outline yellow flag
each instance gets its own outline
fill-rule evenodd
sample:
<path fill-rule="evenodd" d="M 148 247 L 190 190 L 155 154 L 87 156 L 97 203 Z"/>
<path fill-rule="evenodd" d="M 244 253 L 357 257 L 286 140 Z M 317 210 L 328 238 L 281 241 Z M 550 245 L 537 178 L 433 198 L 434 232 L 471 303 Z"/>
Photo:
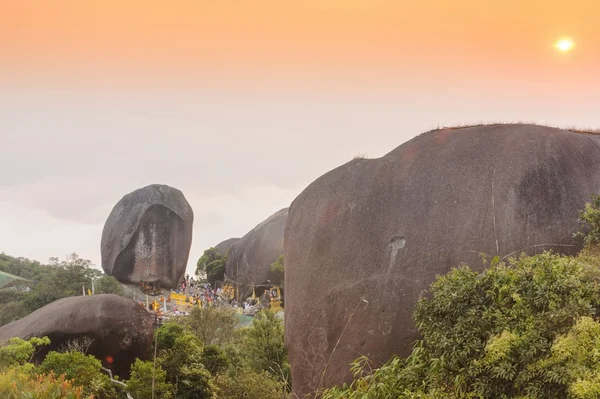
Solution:
<path fill-rule="evenodd" d="M 88 294 L 88 295 L 92 295 L 91 290 L 89 289 L 87 290 Z"/>

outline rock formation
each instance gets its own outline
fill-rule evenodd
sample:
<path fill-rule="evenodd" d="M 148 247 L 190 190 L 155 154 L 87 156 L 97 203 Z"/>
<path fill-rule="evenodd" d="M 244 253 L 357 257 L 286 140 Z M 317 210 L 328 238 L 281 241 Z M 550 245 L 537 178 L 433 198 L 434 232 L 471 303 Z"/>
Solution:
<path fill-rule="evenodd" d="M 0 342 L 15 337 L 26 339 L 48 336 L 52 344 L 36 354 L 36 360 L 41 361 L 50 350 L 58 350 L 67 342 L 77 338 L 88 337 L 93 340 L 88 352 L 102 361 L 104 366 L 110 368 L 120 376 L 128 376 L 130 366 L 136 358 L 147 359 L 153 335 L 153 318 L 142 306 L 131 299 L 112 294 L 71 297 L 58 300 L 30 314 L 24 318 L 6 325 L 0 328 Z"/>
<path fill-rule="evenodd" d="M 114 207 L 104 226 L 101 243 L 102 265 L 105 272 L 123 282 L 137 283 L 144 277 L 158 277 L 164 288 L 175 288 L 185 275 L 192 239 L 193 211 L 181 191 L 165 185 L 150 185 L 125 195 Z"/>
<path fill-rule="evenodd" d="M 279 211 L 258 225 L 236 242 L 229 250 L 229 256 L 226 265 L 226 277 L 233 281 L 239 281 L 242 293 L 242 297 L 252 293 L 252 285 L 258 285 L 265 284 L 268 279 L 272 283 L 278 284 L 282 282 L 282 274 L 278 272 L 271 272 L 270 266 L 283 252 L 283 234 L 288 215 L 288 208 Z M 239 270 L 239 280 L 237 276 Z"/>
<path fill-rule="evenodd" d="M 234 244 L 240 240 L 240 238 L 230 238 L 216 245 L 215 247 L 219 253 L 223 255 L 227 253 L 227 252 Z"/>
<path fill-rule="evenodd" d="M 305 189 L 291 205 L 285 234 L 286 342 L 291 362 L 295 393 L 300 396 L 350 380 L 348 364 L 361 355 L 367 355 L 378 366 L 393 354 L 407 355 L 418 335 L 411 317 L 417 299 L 435 278 L 464 262 L 478 270 L 484 269 L 479 253 L 503 257 L 524 252 L 531 254 L 550 249 L 563 253 L 575 253 L 579 248 L 572 242 L 572 235 L 578 228 L 578 212 L 591 195 L 600 193 L 600 136 L 532 125 L 517 124 L 479 126 L 431 131 L 414 138 L 379 159 L 355 159 L 325 174 Z"/>

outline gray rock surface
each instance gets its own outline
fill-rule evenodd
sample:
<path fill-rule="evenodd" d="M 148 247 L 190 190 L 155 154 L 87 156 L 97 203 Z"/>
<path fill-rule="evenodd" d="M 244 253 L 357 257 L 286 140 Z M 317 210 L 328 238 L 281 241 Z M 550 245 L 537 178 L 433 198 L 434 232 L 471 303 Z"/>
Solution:
<path fill-rule="evenodd" d="M 181 191 L 166 185 L 150 185 L 127 194 L 115 205 L 104 226 L 101 243 L 102 267 L 106 273 L 115 277 L 121 282 L 138 283 L 142 277 L 151 275 L 159 277 L 163 288 L 175 288 L 185 275 L 192 239 L 193 217 L 192 209 Z"/>
<path fill-rule="evenodd" d="M 283 241 L 284 229 L 288 215 L 288 209 L 286 208 L 277 212 L 258 225 L 236 242 L 230 249 L 225 272 L 227 279 L 240 282 L 240 289 L 243 297 L 252 293 L 252 285 L 258 285 L 263 284 L 268 280 L 275 284 L 281 283 L 281 273 L 271 271 L 270 266 L 283 252 Z M 239 269 L 239 280 L 236 275 Z"/>
<path fill-rule="evenodd" d="M 52 344 L 39 352 L 34 360 L 41 361 L 50 350 L 60 349 L 63 344 L 75 338 L 88 337 L 94 340 L 88 352 L 102 361 L 104 366 L 110 368 L 119 376 L 128 376 L 130 366 L 136 358 L 147 359 L 153 335 L 153 318 L 144 308 L 131 299 L 112 294 L 71 297 L 58 300 L 30 314 L 24 318 L 0 327 L 0 341 L 5 341 L 13 337 L 18 337 L 26 340 L 31 338 L 48 336 Z"/>
<path fill-rule="evenodd" d="M 478 270 L 484 269 L 479 253 L 503 257 L 523 251 L 531 254 L 550 249 L 563 253 L 575 253 L 579 248 L 573 244 L 572 235 L 578 228 L 578 212 L 591 195 L 600 193 L 600 135 L 586 134 L 533 125 L 518 124 L 480 126 L 432 131 L 418 136 L 378 159 L 355 159 L 327 173 L 308 186 L 292 203 L 285 233 L 286 289 L 285 331 L 295 393 L 300 396 L 350 380 L 349 363 L 361 355 L 367 355 L 378 366 L 395 354 L 407 355 L 418 335 L 411 317 L 417 299 L 435 278 L 463 262 Z"/>
<path fill-rule="evenodd" d="M 220 254 L 224 255 L 234 244 L 240 240 L 240 238 L 230 238 L 216 245 L 215 247 Z"/>

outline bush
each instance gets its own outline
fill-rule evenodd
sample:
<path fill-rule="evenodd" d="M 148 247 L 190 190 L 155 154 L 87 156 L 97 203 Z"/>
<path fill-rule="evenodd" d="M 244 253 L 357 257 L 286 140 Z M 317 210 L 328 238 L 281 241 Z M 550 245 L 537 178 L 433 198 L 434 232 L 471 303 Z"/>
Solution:
<path fill-rule="evenodd" d="M 582 225 L 581 230 L 575 234 L 576 238 L 582 239 L 585 245 L 591 245 L 600 243 L 600 196 L 593 196 L 590 203 L 586 203 L 584 210 L 579 212 L 579 220 Z"/>
<path fill-rule="evenodd" d="M 597 331 L 592 318 L 598 315 L 600 308 L 600 288 L 595 279 L 599 258 L 561 256 L 549 253 L 492 265 L 485 273 L 477 273 L 466 267 L 460 267 L 439 278 L 431 285 L 429 294 L 418 302 L 415 313 L 415 319 L 422 337 L 409 357 L 405 359 L 394 358 L 380 369 L 371 370 L 369 362 L 363 358 L 351 365 L 356 379 L 350 387 L 334 388 L 325 392 L 325 399 L 370 397 L 427 398 L 441 397 L 450 398 L 567 398 L 594 392 L 598 380 L 593 372 L 596 363 L 582 355 L 600 353 L 595 338 Z"/>
<path fill-rule="evenodd" d="M 218 392 L 218 399 L 280 399 L 285 397 L 286 388 L 284 383 L 274 378 L 273 376 L 266 372 L 257 373 L 250 370 L 245 370 L 234 377 L 224 374 L 216 377 L 215 382 Z"/>
<path fill-rule="evenodd" d="M 74 384 L 63 376 L 55 377 L 53 373 L 38 375 L 34 377 L 30 374 L 18 369 L 11 369 L 0 374 L 0 396 L 4 399 L 28 399 L 32 398 L 49 399 L 80 399 L 85 398 L 92 399 L 92 396 L 84 396 L 83 392 L 83 388 L 74 386 Z"/>
<path fill-rule="evenodd" d="M 216 307 L 200 308 L 194 307 L 188 317 L 180 318 L 180 322 L 189 327 L 193 333 L 197 335 L 204 344 L 209 345 L 222 345 L 233 340 L 234 332 L 239 323 L 235 312 L 230 308 L 222 308 Z"/>
<path fill-rule="evenodd" d="M 273 376 L 286 383 L 290 381 L 290 368 L 287 358 L 287 354 L 284 342 L 284 332 L 282 320 L 278 318 L 274 312 L 267 310 L 263 310 L 255 315 L 251 326 L 246 329 L 242 350 L 247 358 L 251 369 L 259 373 L 263 371 L 269 372 Z"/>
<path fill-rule="evenodd" d="M 0 326 L 10 323 L 19 319 L 27 315 L 29 312 L 23 303 L 15 301 L 11 301 L 0 305 Z"/>
<path fill-rule="evenodd" d="M 159 328 L 155 331 L 156 338 L 156 342 L 159 349 L 164 350 L 171 349 L 175 344 L 175 340 L 184 333 L 185 328 L 181 325 L 175 322 L 169 322 L 164 324 Z"/>
<path fill-rule="evenodd" d="M 174 391 L 177 397 L 184 398 L 193 398 L 197 399 L 212 398 L 214 388 L 212 384 L 210 372 L 205 367 L 203 363 L 203 343 L 192 332 L 182 331 L 181 335 L 175 338 L 171 347 L 164 349 L 159 349 L 159 355 L 158 362 L 166 374 L 166 381 L 174 387 Z M 169 327 L 168 330 L 172 332 L 177 329 Z M 163 338 L 167 335 L 163 333 Z"/>
<path fill-rule="evenodd" d="M 225 354 L 218 346 L 214 345 L 209 345 L 204 348 L 202 358 L 202 362 L 208 371 L 213 375 L 217 375 L 227 370 L 229 366 L 229 359 Z"/>
<path fill-rule="evenodd" d="M 152 398 L 153 378 L 154 376 L 154 393 L 156 398 L 168 399 L 173 397 L 173 386 L 166 382 L 166 372 L 159 367 L 154 368 L 153 362 L 136 359 L 135 363 L 131 366 L 131 376 L 127 383 L 127 388 L 134 398 L 141 399 Z"/>
<path fill-rule="evenodd" d="M 36 351 L 39 347 L 49 345 L 50 341 L 48 337 L 38 338 L 31 338 L 28 342 L 17 337 L 14 337 L 9 339 L 7 343 L 0 347 L 0 370 L 10 367 L 24 365 L 28 362 L 30 362 Z"/>
<path fill-rule="evenodd" d="M 54 352 L 49 352 L 44 360 L 37 369 L 37 374 L 46 374 L 52 372 L 57 375 L 64 375 L 69 380 L 73 380 L 74 384 L 85 388 L 86 393 L 91 393 L 90 388 L 94 380 L 102 380 L 103 375 L 101 371 L 102 364 L 99 360 L 92 356 L 73 351 L 64 353 Z"/>
<path fill-rule="evenodd" d="M 94 288 L 95 294 L 115 294 L 119 295 L 124 296 L 124 290 L 122 284 L 113 276 L 104 275 L 98 279 L 94 280 Z"/>

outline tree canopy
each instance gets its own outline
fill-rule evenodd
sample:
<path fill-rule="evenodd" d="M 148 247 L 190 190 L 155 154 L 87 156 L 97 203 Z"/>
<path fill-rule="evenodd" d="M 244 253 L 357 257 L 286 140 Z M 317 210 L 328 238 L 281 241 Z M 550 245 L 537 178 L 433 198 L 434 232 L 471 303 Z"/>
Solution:
<path fill-rule="evenodd" d="M 222 281 L 224 278 L 226 261 L 227 263 L 228 254 L 221 254 L 218 249 L 214 247 L 212 247 L 205 250 L 203 254 L 199 259 L 197 263 L 196 274 L 198 276 L 205 276 L 209 283 L 214 285 L 216 281 Z"/>

